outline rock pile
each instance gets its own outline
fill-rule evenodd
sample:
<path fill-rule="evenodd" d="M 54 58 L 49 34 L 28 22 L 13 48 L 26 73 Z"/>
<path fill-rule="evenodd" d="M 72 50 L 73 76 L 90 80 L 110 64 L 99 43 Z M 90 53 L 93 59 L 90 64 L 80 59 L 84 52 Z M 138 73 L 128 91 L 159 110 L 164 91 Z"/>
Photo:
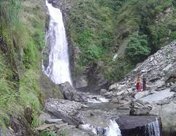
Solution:
<path fill-rule="evenodd" d="M 132 103 L 128 105 L 131 109 L 131 114 L 137 114 L 135 115 L 144 114 L 154 114 L 160 116 L 163 124 L 164 131 L 169 131 L 171 130 L 176 132 L 176 124 L 174 120 L 175 120 L 176 116 L 176 106 L 175 102 L 176 90 L 176 41 L 175 41 L 170 44 L 164 47 L 146 60 L 142 63 L 140 64 L 121 81 L 110 86 L 108 91 L 104 93 L 104 95 L 112 99 L 116 98 L 117 99 L 118 97 L 118 102 L 126 100 L 126 102 L 131 101 Z M 138 73 L 140 73 L 142 77 L 146 77 L 146 91 L 142 92 L 136 92 L 135 89 L 135 82 L 137 74 Z M 139 102 L 140 99 L 140 104 Z"/>

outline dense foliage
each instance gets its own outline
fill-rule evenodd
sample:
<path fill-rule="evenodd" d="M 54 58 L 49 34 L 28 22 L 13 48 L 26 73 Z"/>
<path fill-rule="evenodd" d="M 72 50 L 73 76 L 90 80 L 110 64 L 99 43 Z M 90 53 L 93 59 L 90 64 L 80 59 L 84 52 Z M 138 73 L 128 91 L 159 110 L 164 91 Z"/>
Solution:
<path fill-rule="evenodd" d="M 71 0 L 74 4 L 69 11 L 67 29 L 73 45 L 79 48 L 76 61 L 76 72 L 80 73 L 90 67 L 92 64 L 101 62 L 101 72 L 110 80 L 116 81 L 120 79 L 133 68 L 138 63 L 142 61 L 160 48 L 176 38 L 176 4 L 175 0 L 83 0 Z M 0 97 L 0 126 L 8 124 L 9 117 L 7 113 L 9 114 L 21 111 L 28 106 L 33 108 L 35 112 L 33 113 L 35 118 L 41 107 L 41 95 L 39 83 L 41 57 L 41 53 L 44 43 L 44 26 L 45 16 L 40 6 L 45 4 L 43 0 L 0 0 Z M 32 125 L 39 123 L 35 120 Z"/>
<path fill-rule="evenodd" d="M 0 128 L 4 125 L 8 125 L 9 115 L 14 114 L 12 115 L 18 114 L 23 111 L 26 107 L 31 107 L 33 110 L 33 118 L 37 119 L 37 115 L 41 108 L 41 100 L 40 102 L 41 94 L 39 81 L 41 58 L 41 50 L 44 44 L 44 30 L 45 18 L 44 13 L 39 5 L 43 4 L 42 0 L 36 2 L 32 0 L 26 1 L 22 0 L 1 0 L 0 3 L 0 49 L 0 97 L 1 95 L 0 104 Z M 37 120 L 33 121 L 33 126 L 38 124 Z"/>
<path fill-rule="evenodd" d="M 134 34 L 131 36 L 127 45 L 126 51 L 126 55 L 131 62 L 137 63 L 143 61 L 150 53 L 150 48 L 148 47 L 147 36 L 145 35 L 140 35 L 137 33 L 138 34 Z"/>
<path fill-rule="evenodd" d="M 73 45 L 79 47 L 80 51 L 79 58 L 76 63 L 76 72 L 80 72 L 90 66 L 90 64 L 99 62 L 103 63 L 102 72 L 111 80 L 118 80 L 131 70 L 136 64 L 142 61 L 150 55 L 154 53 L 163 46 L 170 42 L 176 38 L 176 33 L 175 18 L 176 14 L 175 7 L 175 0 L 169 0 L 165 1 L 161 0 L 83 0 L 76 0 L 75 3 L 74 8 L 71 8 L 69 18 L 68 30 L 70 34 Z M 114 60 L 113 57 L 117 54 L 118 57 Z M 128 63 L 127 67 L 124 65 L 127 61 Z M 119 67 L 123 65 L 123 71 Z M 139 36 L 134 36 L 136 32 Z M 117 75 L 116 77 L 112 77 L 111 75 Z"/>

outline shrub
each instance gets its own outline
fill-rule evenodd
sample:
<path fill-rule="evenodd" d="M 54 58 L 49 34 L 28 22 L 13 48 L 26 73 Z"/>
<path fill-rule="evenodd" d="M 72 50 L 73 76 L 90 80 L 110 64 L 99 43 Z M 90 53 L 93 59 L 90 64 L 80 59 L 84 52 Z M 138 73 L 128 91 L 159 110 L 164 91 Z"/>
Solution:
<path fill-rule="evenodd" d="M 140 62 L 144 60 L 150 53 L 150 48 L 148 47 L 147 36 L 145 35 L 140 35 L 137 33 L 135 33 L 131 36 L 126 49 L 126 53 L 125 51 L 127 57 L 134 63 Z"/>

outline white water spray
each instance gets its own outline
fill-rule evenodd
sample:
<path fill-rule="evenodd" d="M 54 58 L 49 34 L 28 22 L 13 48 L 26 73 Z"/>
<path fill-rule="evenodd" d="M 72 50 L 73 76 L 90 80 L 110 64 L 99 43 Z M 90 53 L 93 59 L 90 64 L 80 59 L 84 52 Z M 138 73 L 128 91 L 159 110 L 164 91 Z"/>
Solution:
<path fill-rule="evenodd" d="M 160 128 L 158 119 L 156 117 L 156 121 L 149 123 L 146 128 L 148 132 L 148 135 L 151 136 L 160 136 Z"/>
<path fill-rule="evenodd" d="M 121 132 L 118 125 L 115 120 L 110 120 L 110 123 L 106 133 L 105 136 L 121 136 Z"/>
<path fill-rule="evenodd" d="M 49 29 L 46 36 L 47 40 L 47 42 L 49 45 L 50 52 L 49 55 L 49 63 L 44 72 L 54 83 L 58 84 L 63 83 L 67 81 L 71 84 L 72 84 L 71 79 L 69 65 L 69 64 L 68 45 L 63 21 L 62 14 L 60 10 L 52 6 L 52 4 L 48 3 L 48 1 L 46 0 L 46 4 L 48 8 L 49 14 L 50 16 Z"/>
<path fill-rule="evenodd" d="M 121 132 L 118 125 L 115 120 L 110 120 L 109 126 L 105 128 L 97 127 L 94 126 L 89 124 L 85 124 L 78 126 L 82 129 L 85 130 L 90 132 L 90 131 L 95 135 L 111 136 L 122 136 L 121 133 Z M 101 133 L 100 135 L 99 131 L 102 132 L 101 130 L 103 130 L 103 134 Z"/>

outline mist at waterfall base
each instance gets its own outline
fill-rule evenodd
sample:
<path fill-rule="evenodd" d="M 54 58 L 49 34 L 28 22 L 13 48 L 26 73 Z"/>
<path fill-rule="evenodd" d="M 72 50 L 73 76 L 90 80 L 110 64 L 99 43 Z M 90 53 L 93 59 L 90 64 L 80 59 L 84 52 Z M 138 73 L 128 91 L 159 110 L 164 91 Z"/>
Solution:
<path fill-rule="evenodd" d="M 49 28 L 47 34 L 46 33 L 46 38 L 49 49 L 49 62 L 47 67 L 45 68 L 44 69 L 44 73 L 56 84 L 60 84 L 66 82 L 70 82 L 68 83 L 72 84 L 70 73 L 69 63 L 68 46 L 65 29 L 62 16 L 60 9 L 53 7 L 52 4 L 48 3 L 48 1 L 46 0 L 46 6 L 48 7 L 48 11 L 50 16 Z"/>
<path fill-rule="evenodd" d="M 81 126 L 80 128 L 84 130 L 91 131 L 94 135 L 103 136 L 122 136 L 121 133 L 121 132 L 118 125 L 115 120 L 110 120 L 109 126 L 105 128 L 97 127 L 93 126 L 89 124 L 85 124 L 81 125 Z"/>

